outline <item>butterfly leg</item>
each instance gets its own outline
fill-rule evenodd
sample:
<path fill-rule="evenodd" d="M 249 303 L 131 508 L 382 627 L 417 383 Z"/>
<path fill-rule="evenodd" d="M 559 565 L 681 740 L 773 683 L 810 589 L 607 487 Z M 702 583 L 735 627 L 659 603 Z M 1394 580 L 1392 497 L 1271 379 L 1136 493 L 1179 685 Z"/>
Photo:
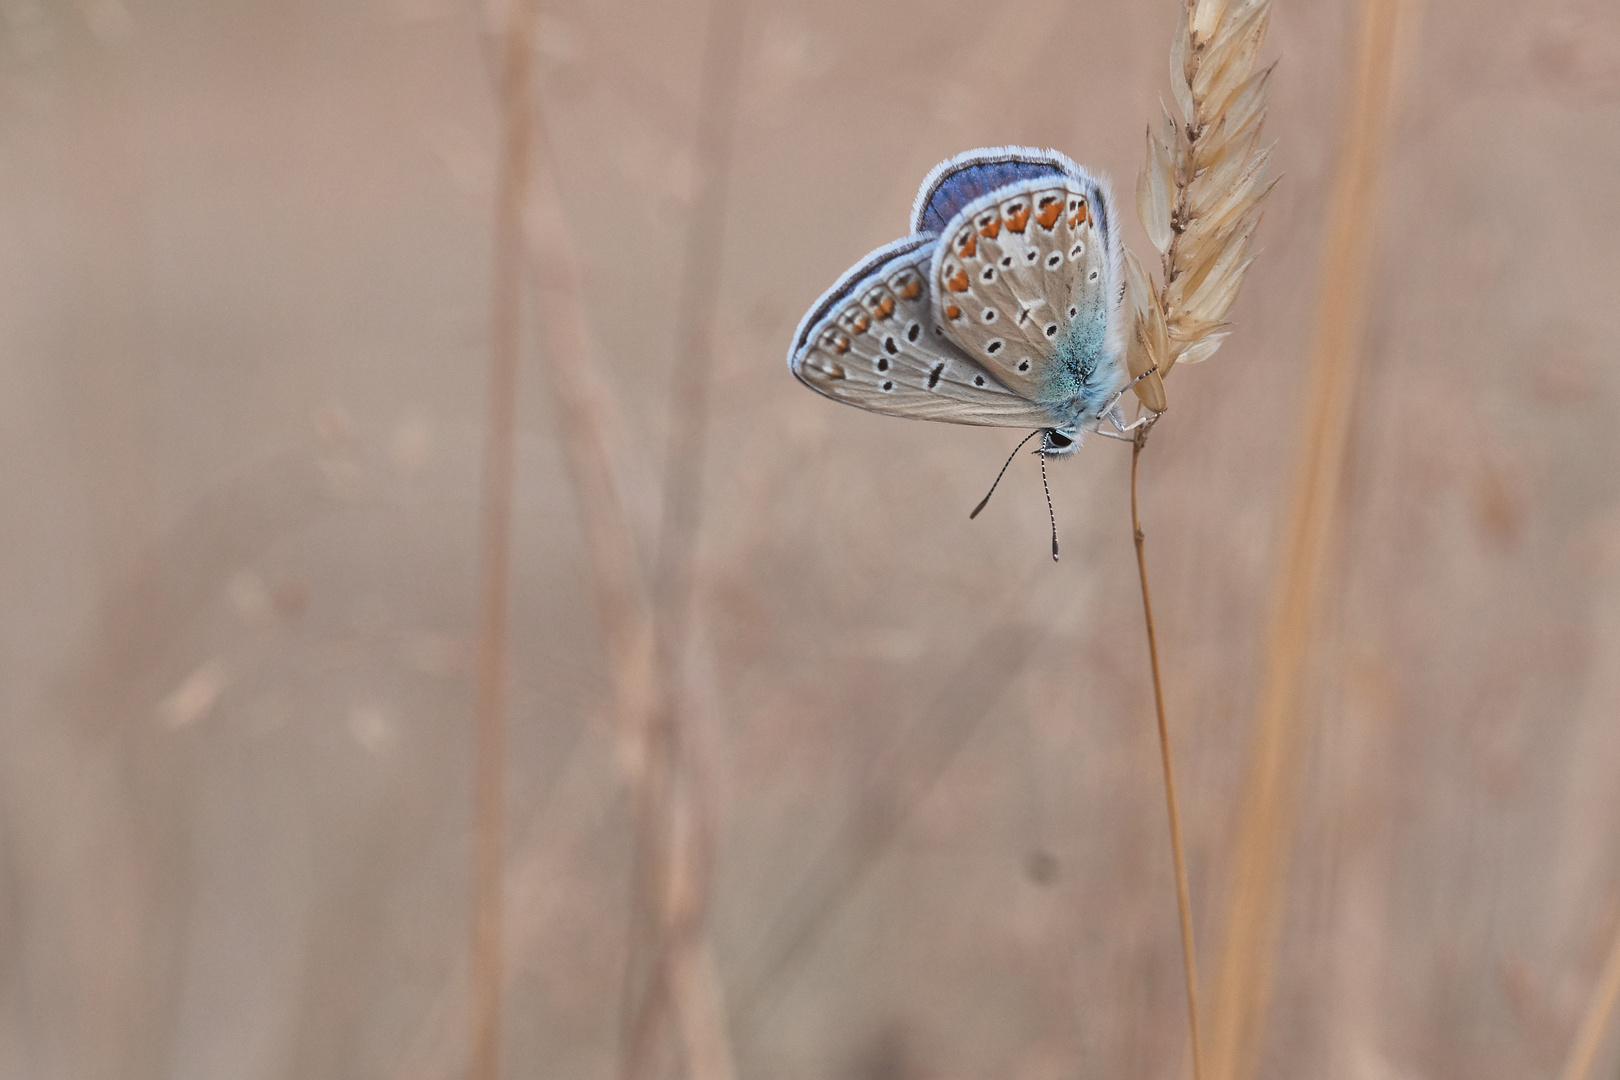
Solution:
<path fill-rule="evenodd" d="M 1139 428 L 1149 426 L 1156 421 L 1161 414 L 1149 411 L 1140 416 L 1128 425 L 1123 423 L 1123 415 L 1116 404 L 1114 409 L 1110 410 L 1106 417 L 1120 435 L 1115 437 L 1126 435 Z"/>
<path fill-rule="evenodd" d="M 1095 434 L 1120 441 L 1131 442 L 1135 440 L 1132 437 L 1108 431 L 1099 427 L 1093 430 Z"/>
<path fill-rule="evenodd" d="M 1119 402 L 1127 392 L 1153 372 L 1157 368 L 1150 368 L 1149 370 L 1135 377 L 1128 383 L 1114 394 L 1099 413 L 1099 416 L 1109 416 L 1115 412 Z M 1115 426 L 1119 426 L 1117 420 Z M 1122 428 L 1121 430 L 1130 430 Z"/>
<path fill-rule="evenodd" d="M 1096 434 L 1121 441 L 1133 442 L 1135 438 L 1129 434 L 1140 428 L 1151 426 L 1163 414 L 1150 412 L 1144 414 L 1129 424 L 1124 423 L 1121 411 L 1117 404 L 1098 419 L 1096 426 L 1092 429 Z M 1103 419 L 1107 420 L 1116 431 L 1111 432 L 1103 429 Z"/>

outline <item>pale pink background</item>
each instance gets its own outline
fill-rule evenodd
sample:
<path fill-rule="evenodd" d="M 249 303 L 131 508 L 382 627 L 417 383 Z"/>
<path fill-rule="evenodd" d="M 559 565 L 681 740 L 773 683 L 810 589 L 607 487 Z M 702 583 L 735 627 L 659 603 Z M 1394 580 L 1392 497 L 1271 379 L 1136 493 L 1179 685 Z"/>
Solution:
<path fill-rule="evenodd" d="M 306 2 L 0 1 L 0 1075 L 22 1078 L 351 1078 L 459 1075 L 467 918 L 476 499 L 484 404 L 496 120 L 483 12 L 440 0 Z M 800 313 L 852 260 L 902 232 L 915 185 L 940 157 L 991 142 L 1053 145 L 1129 188 L 1164 79 L 1174 3 L 761 3 L 748 10 L 705 479 L 695 683 L 717 769 L 723 834 L 712 926 L 742 1077 L 884 1080 L 1175 1076 L 1185 1060 L 1179 948 L 1126 505 L 1128 450 L 1100 440 L 1052 472 L 1065 560 L 1051 565 L 1036 468 L 1021 462 L 979 521 L 966 517 L 1017 435 L 865 416 L 798 387 L 782 361 Z M 1375 264 L 1326 664 L 1313 721 L 1264 1077 L 1495 1079 L 1554 1074 L 1620 918 L 1620 460 L 1615 176 L 1620 176 L 1620 12 L 1605 0 L 1432 0 L 1415 6 L 1374 233 Z M 1213 973 L 1233 818 L 1297 421 L 1356 5 L 1346 0 L 1278 0 L 1269 44 L 1280 172 L 1229 342 L 1214 361 L 1170 379 L 1171 409 L 1145 456 L 1143 493 L 1206 973 Z M 510 772 L 513 862 L 530 875 L 514 923 L 505 1055 L 512 1077 L 613 1076 L 628 887 L 629 807 L 618 750 L 601 719 L 607 673 L 537 344 L 521 374 Z M 601 352 L 597 363 L 624 418 L 614 461 L 644 531 L 656 523 L 705 5 L 564 0 L 545 7 L 540 88 Z M 776 962 L 794 927 L 810 927 L 804 949 Z M 883 821 L 922 793 L 884 844 Z"/>

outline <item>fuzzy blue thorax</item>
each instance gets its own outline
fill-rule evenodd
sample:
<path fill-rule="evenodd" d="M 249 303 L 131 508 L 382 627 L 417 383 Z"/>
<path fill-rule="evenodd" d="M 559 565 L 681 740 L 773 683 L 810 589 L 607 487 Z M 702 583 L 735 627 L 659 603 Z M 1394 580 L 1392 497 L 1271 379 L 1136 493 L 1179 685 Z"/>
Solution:
<path fill-rule="evenodd" d="M 1104 294 L 1095 294 L 1082 302 L 1083 307 L 1059 339 L 1052 365 L 1038 400 L 1063 415 L 1074 414 L 1080 423 L 1098 417 L 1103 406 L 1116 390 L 1117 378 L 1108 378 L 1108 374 L 1118 375 L 1118 363 L 1107 363 L 1108 314 Z"/>

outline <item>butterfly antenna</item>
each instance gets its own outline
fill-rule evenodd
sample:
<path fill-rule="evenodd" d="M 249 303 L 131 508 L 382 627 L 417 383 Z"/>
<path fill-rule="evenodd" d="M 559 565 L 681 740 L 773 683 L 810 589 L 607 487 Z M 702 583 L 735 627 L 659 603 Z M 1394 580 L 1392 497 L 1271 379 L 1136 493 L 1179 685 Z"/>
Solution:
<path fill-rule="evenodd" d="M 1058 561 L 1058 537 L 1055 522 L 1055 514 L 1047 481 L 1046 466 L 1046 454 L 1041 451 L 1040 456 L 1042 480 L 1048 506 L 1052 533 L 1052 556 L 1054 561 Z"/>
<path fill-rule="evenodd" d="M 970 520 L 975 518 L 984 509 L 1017 452 L 1032 438 L 1041 433 L 1043 429 L 1038 429 L 1020 441 L 1008 457 L 986 495 L 970 514 Z"/>

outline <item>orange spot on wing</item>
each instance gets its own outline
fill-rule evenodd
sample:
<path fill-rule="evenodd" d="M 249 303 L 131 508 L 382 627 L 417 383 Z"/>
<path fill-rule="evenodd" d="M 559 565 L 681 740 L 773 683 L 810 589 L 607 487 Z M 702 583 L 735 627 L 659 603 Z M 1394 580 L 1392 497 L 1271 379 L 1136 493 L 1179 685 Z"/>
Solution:
<path fill-rule="evenodd" d="M 1071 228 L 1076 228 L 1083 222 L 1091 223 L 1091 218 L 1088 201 L 1083 198 L 1079 200 L 1079 206 L 1075 213 L 1069 217 L 1068 223 Z"/>
<path fill-rule="evenodd" d="M 1051 231 L 1062 213 L 1062 198 L 1055 196 L 1048 196 L 1040 201 L 1036 219 L 1037 223 L 1045 230 Z"/>
<path fill-rule="evenodd" d="M 851 343 L 849 338 L 840 334 L 835 337 L 833 344 L 835 351 L 840 354 L 848 352 Z"/>
<path fill-rule="evenodd" d="M 979 231 L 982 236 L 993 239 L 998 236 L 1001 226 L 1001 221 L 998 216 L 988 215 L 984 218 L 980 218 Z"/>
<path fill-rule="evenodd" d="M 1006 225 L 1010 232 L 1023 233 L 1027 225 L 1030 215 L 1029 205 L 1020 203 L 1013 207 L 1005 216 Z"/>
<path fill-rule="evenodd" d="M 894 297 L 886 292 L 874 292 L 868 295 L 867 301 L 875 316 L 879 318 L 886 318 L 893 314 L 896 304 Z"/>
<path fill-rule="evenodd" d="M 916 276 L 909 274 L 898 280 L 898 292 L 901 298 L 908 300 L 917 299 L 921 293 L 921 284 Z"/>
<path fill-rule="evenodd" d="M 974 256 L 976 252 L 976 242 L 977 238 L 970 230 L 959 244 L 957 254 L 961 257 L 966 258 Z"/>
<path fill-rule="evenodd" d="M 959 268 L 954 276 L 952 276 L 946 280 L 946 284 L 949 289 L 954 292 L 962 292 L 967 290 L 969 286 L 968 276 L 964 270 Z"/>
<path fill-rule="evenodd" d="M 946 306 L 944 313 L 948 319 L 955 320 L 961 316 L 961 310 L 956 304 L 951 304 Z"/>

